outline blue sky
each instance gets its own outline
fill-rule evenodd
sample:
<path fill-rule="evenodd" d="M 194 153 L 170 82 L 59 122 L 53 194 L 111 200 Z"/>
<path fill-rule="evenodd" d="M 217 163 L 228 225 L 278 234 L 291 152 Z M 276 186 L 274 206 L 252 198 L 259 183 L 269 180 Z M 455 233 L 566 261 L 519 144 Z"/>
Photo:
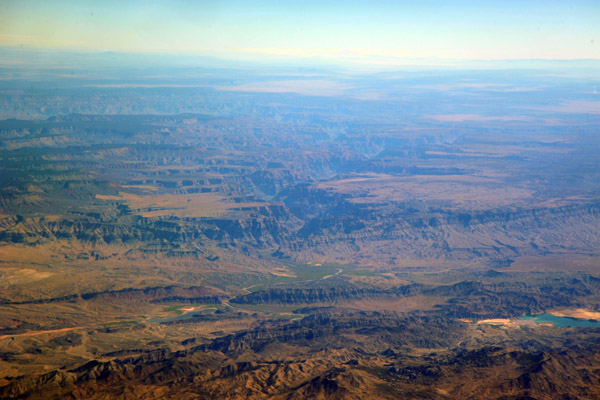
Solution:
<path fill-rule="evenodd" d="M 449 1 L 431 0 L 409 1 L 199 1 L 181 0 L 159 1 L 96 1 L 32 0 L 0 1 L 0 45 L 84 51 L 107 51 L 200 55 L 249 60 L 275 58 L 305 58 L 383 64 L 408 59 L 498 60 L 517 59 L 563 59 L 600 58 L 600 1 L 511 1 Z"/>

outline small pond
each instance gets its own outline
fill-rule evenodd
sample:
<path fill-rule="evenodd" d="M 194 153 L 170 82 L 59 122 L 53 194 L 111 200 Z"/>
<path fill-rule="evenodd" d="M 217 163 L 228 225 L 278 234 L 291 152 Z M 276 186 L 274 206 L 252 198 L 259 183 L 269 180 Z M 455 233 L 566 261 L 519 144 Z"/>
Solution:
<path fill-rule="evenodd" d="M 551 314 L 539 314 L 541 315 L 529 316 L 525 316 L 520 318 L 519 320 L 531 320 L 537 323 L 550 323 L 557 327 L 600 327 L 600 321 L 592 320 L 577 319 L 573 318 L 556 316 Z"/>

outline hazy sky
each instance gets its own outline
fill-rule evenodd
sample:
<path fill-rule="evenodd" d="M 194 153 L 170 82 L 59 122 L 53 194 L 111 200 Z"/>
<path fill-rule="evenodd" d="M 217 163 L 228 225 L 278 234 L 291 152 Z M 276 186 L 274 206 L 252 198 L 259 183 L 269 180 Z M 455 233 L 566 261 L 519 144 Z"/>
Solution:
<path fill-rule="evenodd" d="M 449 1 L 445 0 L 387 1 L 312 1 L 194 1 L 188 0 L 146 1 L 124 0 L 114 1 L 16 0 L 12 1 L 0 0 L 0 45 L 68 49 L 205 55 L 249 59 L 271 57 L 320 57 L 331 59 L 384 63 L 396 58 L 485 59 L 551 59 L 600 58 L 600 1 L 550 0 Z"/>

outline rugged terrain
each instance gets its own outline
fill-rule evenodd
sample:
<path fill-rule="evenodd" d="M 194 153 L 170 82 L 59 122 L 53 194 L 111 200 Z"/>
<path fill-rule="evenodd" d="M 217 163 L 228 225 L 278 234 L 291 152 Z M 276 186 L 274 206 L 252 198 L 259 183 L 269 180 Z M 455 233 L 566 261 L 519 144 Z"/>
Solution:
<path fill-rule="evenodd" d="M 163 83 L 154 69 L 136 71 L 136 78 L 118 80 L 110 69 L 93 71 L 99 78 L 57 78 L 52 70 L 42 71 L 32 84 L 15 66 L 2 67 L 22 78 L 0 81 L 0 190 L 0 398 L 246 398 L 591 399 L 600 398 L 600 147 L 598 101 L 589 91 L 590 79 L 546 75 L 533 71 L 441 71 L 365 76 L 343 75 L 333 78 L 331 71 L 312 71 L 324 84 L 342 82 L 348 89 L 332 94 L 243 90 L 245 84 L 266 79 L 258 71 L 182 70 Z M 537 322 L 531 317 L 548 313 L 559 319 L 555 323 Z M 303 76 L 286 70 L 299 85 L 311 85 Z M 193 81 L 198 87 L 179 87 Z"/>

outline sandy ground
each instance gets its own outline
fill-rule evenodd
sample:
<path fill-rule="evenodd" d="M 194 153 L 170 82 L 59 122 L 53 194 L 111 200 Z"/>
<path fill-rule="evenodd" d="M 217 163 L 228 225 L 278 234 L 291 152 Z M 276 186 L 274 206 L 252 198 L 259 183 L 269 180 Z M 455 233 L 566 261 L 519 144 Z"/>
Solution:
<path fill-rule="evenodd" d="M 596 320 L 600 321 L 600 312 L 596 312 L 583 309 L 562 309 L 564 310 L 559 310 L 548 312 L 550 314 L 560 317 L 567 317 L 580 319 L 584 319 L 588 320 L 589 319 Z"/>
<path fill-rule="evenodd" d="M 481 320 L 477 321 L 477 325 L 483 325 L 481 324 L 490 325 L 499 325 L 508 327 L 527 326 L 536 325 L 536 322 L 532 320 L 525 320 L 503 319 L 491 319 Z"/>
<path fill-rule="evenodd" d="M 16 334 L 4 335 L 0 336 L 0 340 L 5 338 L 9 338 L 27 336 L 35 336 L 50 333 L 64 332 L 79 329 L 82 327 L 72 327 L 70 328 L 66 328 L 51 330 L 35 331 Z"/>

